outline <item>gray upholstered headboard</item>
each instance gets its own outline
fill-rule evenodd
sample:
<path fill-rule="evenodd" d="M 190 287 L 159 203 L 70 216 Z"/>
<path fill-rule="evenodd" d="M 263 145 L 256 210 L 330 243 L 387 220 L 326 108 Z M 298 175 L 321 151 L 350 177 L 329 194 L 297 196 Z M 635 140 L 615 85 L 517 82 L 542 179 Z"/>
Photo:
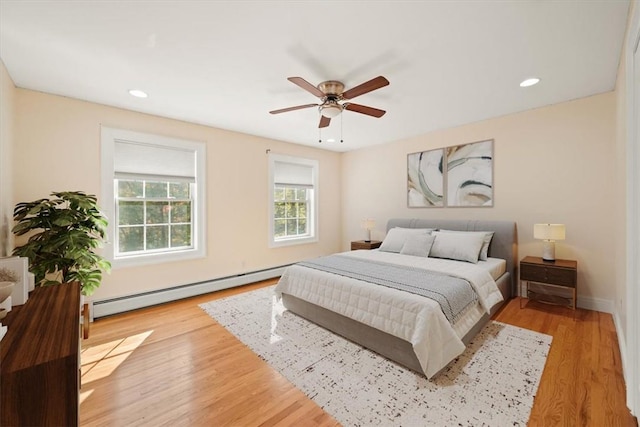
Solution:
<path fill-rule="evenodd" d="M 494 235 L 490 245 L 488 253 L 490 257 L 505 259 L 507 263 L 506 269 L 510 273 L 511 279 L 511 296 L 517 295 L 517 289 L 516 285 L 518 276 L 517 271 L 517 236 L 516 223 L 511 221 L 456 220 L 448 219 L 443 220 L 435 219 L 422 219 L 392 218 L 387 222 L 387 231 L 391 228 L 395 227 L 412 228 L 431 228 L 464 231 L 493 231 Z"/>

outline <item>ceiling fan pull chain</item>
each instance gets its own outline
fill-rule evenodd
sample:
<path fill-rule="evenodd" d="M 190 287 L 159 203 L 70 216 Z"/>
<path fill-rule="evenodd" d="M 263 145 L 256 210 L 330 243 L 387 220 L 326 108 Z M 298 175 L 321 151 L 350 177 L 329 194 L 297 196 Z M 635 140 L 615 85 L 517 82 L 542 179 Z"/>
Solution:
<path fill-rule="evenodd" d="M 340 119 L 341 121 L 341 136 L 340 143 L 343 143 L 343 116 L 342 114 Z"/>
<path fill-rule="evenodd" d="M 321 134 L 321 132 L 322 128 L 318 128 L 319 136 L 319 138 L 318 142 L 321 143 L 322 143 Z"/>

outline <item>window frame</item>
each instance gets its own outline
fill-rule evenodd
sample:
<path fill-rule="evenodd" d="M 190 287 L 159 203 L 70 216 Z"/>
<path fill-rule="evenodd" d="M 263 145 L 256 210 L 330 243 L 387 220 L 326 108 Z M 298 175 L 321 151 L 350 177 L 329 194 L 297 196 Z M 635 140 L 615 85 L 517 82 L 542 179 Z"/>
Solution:
<path fill-rule="evenodd" d="M 105 258 L 110 261 L 113 269 L 202 258 L 206 257 L 206 173 L 205 169 L 206 161 L 206 143 L 168 137 L 101 126 L 101 161 L 102 171 L 101 175 L 103 200 L 101 207 L 109 220 L 107 232 L 108 242 L 105 246 L 104 251 Z M 192 150 L 195 155 L 195 183 L 191 183 L 192 195 L 192 247 L 187 249 L 170 249 L 166 251 L 156 250 L 130 255 L 116 256 L 115 244 L 117 240 L 115 235 L 118 231 L 116 209 L 117 181 L 114 166 L 114 149 L 117 141 L 140 143 L 164 147 Z M 166 182 L 174 182 L 168 176 Z M 157 181 L 157 177 L 153 178 L 148 181 Z"/>
<path fill-rule="evenodd" d="M 268 218 L 269 227 L 268 246 L 271 248 L 313 243 L 318 241 L 318 206 L 319 194 L 318 175 L 319 163 L 317 160 L 269 153 L 269 169 L 268 192 L 269 201 Z M 275 238 L 275 180 L 276 162 L 288 163 L 312 168 L 312 187 L 307 190 L 307 218 L 308 234 L 301 236 L 292 236 L 284 238 Z"/>

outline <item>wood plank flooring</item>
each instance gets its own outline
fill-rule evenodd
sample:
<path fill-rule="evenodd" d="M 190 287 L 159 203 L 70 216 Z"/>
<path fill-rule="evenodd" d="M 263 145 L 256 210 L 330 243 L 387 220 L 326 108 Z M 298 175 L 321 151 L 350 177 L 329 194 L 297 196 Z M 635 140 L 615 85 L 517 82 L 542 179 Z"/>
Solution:
<path fill-rule="evenodd" d="M 612 315 L 605 313 L 578 309 L 574 311 L 569 308 L 528 301 L 520 310 L 520 298 L 511 301 L 494 319 L 499 321 L 554 336 L 553 340 L 529 422 L 529 426 L 637 426 L 637 420 L 631 416 L 626 406 L 626 394 L 618 342 Z"/>
<path fill-rule="evenodd" d="M 334 426 L 337 422 L 199 308 L 197 304 L 270 285 L 276 281 L 267 281 L 98 320 L 92 324 L 90 338 L 83 341 L 80 419 L 82 426 Z M 496 320 L 552 335 L 554 339 L 529 422 L 529 426 L 638 426 L 625 407 L 625 390 L 616 335 L 611 316 L 603 313 L 568 309 L 531 302 L 522 310 L 518 299 L 514 299 L 496 316 Z"/>

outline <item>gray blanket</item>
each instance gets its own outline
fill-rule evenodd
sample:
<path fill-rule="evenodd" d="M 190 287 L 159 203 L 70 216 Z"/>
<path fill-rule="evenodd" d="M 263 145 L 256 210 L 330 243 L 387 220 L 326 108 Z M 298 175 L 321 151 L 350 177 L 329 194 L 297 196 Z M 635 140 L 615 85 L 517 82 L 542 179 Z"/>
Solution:
<path fill-rule="evenodd" d="M 476 292 L 468 281 L 460 278 L 418 268 L 393 264 L 377 261 L 359 259 L 337 254 L 297 263 L 303 266 L 352 278 L 408 292 L 429 298 L 437 302 L 450 323 L 455 323 L 465 310 L 476 302 L 478 298 Z"/>

